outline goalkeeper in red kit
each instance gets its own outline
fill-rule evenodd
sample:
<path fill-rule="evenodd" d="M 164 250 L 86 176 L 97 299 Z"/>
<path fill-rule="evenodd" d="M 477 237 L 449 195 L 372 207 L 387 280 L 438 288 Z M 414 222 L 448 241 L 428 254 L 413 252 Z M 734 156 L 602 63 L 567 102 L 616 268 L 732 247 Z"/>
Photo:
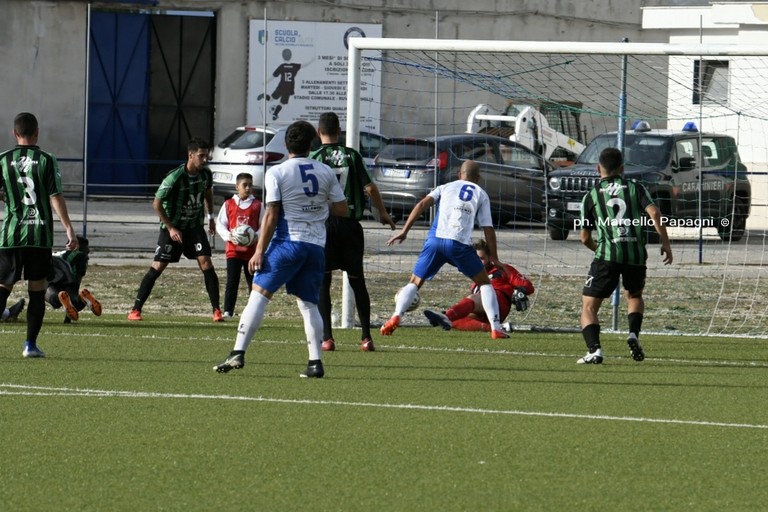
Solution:
<path fill-rule="evenodd" d="M 491 262 L 486 241 L 482 239 L 473 245 L 484 264 L 492 285 L 495 291 L 499 307 L 499 316 L 501 321 L 505 320 L 514 305 L 517 311 L 524 311 L 528 309 L 529 301 L 527 297 L 535 292 L 533 283 L 511 265 L 503 264 L 503 269 L 496 266 Z M 462 299 L 443 313 L 427 310 L 423 311 L 432 326 L 439 326 L 446 330 L 455 329 L 465 331 L 480 331 L 491 332 L 491 326 L 484 312 L 477 285 L 473 282 L 470 295 Z"/>

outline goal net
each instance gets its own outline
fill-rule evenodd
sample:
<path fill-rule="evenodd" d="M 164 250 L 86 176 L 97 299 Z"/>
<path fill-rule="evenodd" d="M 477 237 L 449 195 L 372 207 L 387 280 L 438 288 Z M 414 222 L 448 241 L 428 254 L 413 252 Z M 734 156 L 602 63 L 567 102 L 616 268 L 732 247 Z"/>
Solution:
<path fill-rule="evenodd" d="M 493 203 L 513 197 L 505 206 L 494 205 L 500 259 L 526 274 L 537 288 L 527 312 L 511 311 L 509 319 L 514 325 L 545 329 L 578 329 L 582 285 L 593 254 L 580 243 L 577 231 L 566 229 L 559 240 L 553 239 L 549 188 L 550 174 L 567 168 L 593 138 L 614 131 L 618 141 L 627 141 L 635 122 L 644 120 L 653 128 L 679 132 L 690 122 L 700 131 L 687 168 L 677 167 L 679 158 L 659 164 L 668 167 L 655 175 L 670 195 L 662 209 L 669 212 L 674 264 L 664 267 L 657 245 L 649 245 L 644 331 L 763 337 L 767 330 L 766 229 L 768 206 L 768 45 L 683 45 L 627 43 L 566 43 L 350 38 L 347 145 L 357 145 L 357 130 L 372 126 L 388 137 L 418 140 L 467 133 L 487 133 L 514 140 L 550 162 L 538 175 L 524 153 L 502 148 L 502 156 L 477 156 L 434 145 L 430 166 L 456 166 L 464 157 L 484 161 L 484 173 L 508 173 L 509 180 L 488 190 Z M 387 319 L 393 308 L 393 294 L 407 281 L 426 235 L 429 218 L 413 228 L 404 244 L 385 245 L 391 231 L 372 221 L 366 224 L 366 267 L 374 319 Z M 422 308 L 445 310 L 469 292 L 469 282 L 452 267 L 446 267 L 422 289 Z M 395 153 L 388 162 L 371 169 L 390 209 L 409 209 L 396 199 L 418 183 L 417 171 L 397 170 Z M 705 140 L 706 133 L 727 136 L 734 141 L 744 167 L 717 161 L 711 150 L 725 151 L 718 139 Z M 681 199 L 697 203 L 700 212 L 720 211 L 713 220 L 696 222 L 693 214 L 673 220 Z M 749 213 L 742 233 L 728 235 L 714 222 L 735 221 L 743 205 L 744 200 Z M 614 311 L 613 326 L 626 330 L 626 312 L 622 297 Z M 380 87 L 373 95 L 381 103 L 374 108 L 360 100 L 360 89 Z M 610 328 L 612 312 L 607 300 L 600 314 L 604 329 Z M 380 72 L 380 85 L 365 82 L 363 70 Z M 746 200 L 737 189 L 737 178 L 746 183 Z M 423 322 L 420 311 L 408 314 L 413 323 Z M 387 172 L 405 180 L 386 183 Z"/>

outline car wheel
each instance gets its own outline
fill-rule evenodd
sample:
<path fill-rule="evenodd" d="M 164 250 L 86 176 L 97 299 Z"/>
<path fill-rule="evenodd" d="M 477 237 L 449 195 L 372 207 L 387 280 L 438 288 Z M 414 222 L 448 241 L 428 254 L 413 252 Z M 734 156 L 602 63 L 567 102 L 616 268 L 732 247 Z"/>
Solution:
<path fill-rule="evenodd" d="M 734 211 L 730 214 L 719 221 L 717 227 L 719 237 L 724 241 L 737 242 L 743 237 L 746 228 L 747 210 L 745 199 L 738 197 L 736 199 Z M 722 225 L 727 220 L 727 225 Z"/>
<path fill-rule="evenodd" d="M 567 239 L 569 234 L 569 230 L 564 228 L 552 227 L 548 227 L 548 231 L 549 235 L 552 240 L 562 241 Z"/>

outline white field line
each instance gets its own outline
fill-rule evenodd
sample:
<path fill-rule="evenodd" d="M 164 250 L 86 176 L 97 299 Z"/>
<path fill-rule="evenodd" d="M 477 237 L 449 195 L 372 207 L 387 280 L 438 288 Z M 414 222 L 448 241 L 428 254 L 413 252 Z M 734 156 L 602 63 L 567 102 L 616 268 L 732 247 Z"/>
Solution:
<path fill-rule="evenodd" d="M 584 347 L 582 342 L 576 343 L 573 353 L 542 352 L 527 350 L 513 350 L 501 348 L 426 347 L 422 345 L 387 345 L 377 340 L 376 347 L 380 350 L 405 350 L 413 352 L 431 352 L 463 354 L 493 354 L 511 356 L 540 357 L 549 357 L 555 359 L 573 359 L 574 364 L 579 357 L 583 356 Z M 768 368 L 768 361 L 737 361 L 669 358 L 659 357 L 645 357 L 645 363 L 670 363 L 680 365 L 709 366 L 727 366 L 749 368 Z M 132 340 L 142 339 L 146 340 L 179 341 L 176 337 L 148 335 L 136 336 L 90 333 L 78 333 L 64 335 L 80 338 L 107 338 L 114 340 L 121 338 Z M 295 345 L 306 346 L 306 341 L 296 340 L 284 340 L 254 339 L 252 344 L 279 345 Z M 224 337 L 187 338 L 186 341 L 205 343 L 218 342 L 227 342 L 234 343 L 235 336 Z M 631 356 L 614 355 L 607 353 L 603 358 L 609 363 L 611 359 L 622 360 L 631 360 Z M 617 351 L 625 352 L 622 344 Z M 46 345 L 44 340 L 40 345 Z M 55 335 L 62 336 L 62 332 Z M 0 330 L 0 335 L 5 331 Z"/>
<path fill-rule="evenodd" d="M 652 418 L 547 412 L 489 409 L 462 407 L 421 405 L 415 404 L 395 404 L 323 400 L 289 399 L 272 398 L 260 396 L 209 395 L 110 390 L 85 389 L 57 387 L 32 386 L 7 383 L 0 383 L 0 395 L 44 396 L 105 397 L 130 398 L 222 400 L 288 404 L 343 406 L 348 407 L 413 410 L 432 412 L 449 412 L 519 416 L 631 422 L 731 428 L 758 429 L 768 429 L 768 425 L 656 418 Z"/>
<path fill-rule="evenodd" d="M 488 348 L 482 349 L 470 349 L 458 347 L 418 346 L 413 346 L 402 344 L 390 345 L 377 342 L 376 346 L 380 349 L 387 349 L 417 352 L 483 354 L 493 354 L 515 356 L 542 357 L 555 358 L 571 358 L 575 360 L 583 355 L 583 343 L 577 342 L 573 353 L 559 353 Z M 680 358 L 646 357 L 645 363 L 670 363 L 680 365 L 746 367 L 744 368 L 768 368 L 768 361 L 737 361 L 684 359 Z M 55 336 L 68 336 L 80 338 L 101 338 L 118 339 L 123 338 L 133 340 L 140 339 L 166 341 L 178 341 L 177 337 L 152 335 L 121 335 L 97 333 L 78 333 L 56 333 Z M 254 339 L 253 344 L 261 343 L 275 345 L 297 345 L 306 346 L 306 342 L 299 340 L 288 340 Z M 195 339 L 191 338 L 187 341 L 197 341 L 202 343 L 215 342 L 229 342 L 234 343 L 235 336 L 208 337 Z M 631 356 L 613 355 L 609 352 L 605 356 L 605 361 L 610 362 L 611 359 L 622 360 L 631 360 Z M 0 334 L 17 332 L 0 329 Z M 619 350 L 624 351 L 624 346 L 620 344 Z"/>

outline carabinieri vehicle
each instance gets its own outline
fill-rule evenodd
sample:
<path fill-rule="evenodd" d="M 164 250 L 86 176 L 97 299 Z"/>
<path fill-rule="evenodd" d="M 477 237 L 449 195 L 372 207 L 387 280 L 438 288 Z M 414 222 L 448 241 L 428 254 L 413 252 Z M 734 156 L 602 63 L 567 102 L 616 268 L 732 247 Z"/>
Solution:
<path fill-rule="evenodd" d="M 636 122 L 633 130 L 624 134 L 624 176 L 641 181 L 647 188 L 669 225 L 715 227 L 722 240 L 739 241 L 743 236 L 751 204 L 751 189 L 746 166 L 741 162 L 735 141 L 732 136 L 709 133 L 700 133 L 694 123 L 687 123 L 681 131 L 652 130 L 646 121 Z M 565 240 L 579 218 L 582 198 L 599 180 L 597 165 L 600 153 L 605 147 L 617 147 L 617 132 L 604 133 L 592 140 L 573 166 L 553 171 L 549 174 L 543 208 L 550 239 Z M 646 232 L 649 242 L 658 242 L 658 235 L 650 224 Z"/>

